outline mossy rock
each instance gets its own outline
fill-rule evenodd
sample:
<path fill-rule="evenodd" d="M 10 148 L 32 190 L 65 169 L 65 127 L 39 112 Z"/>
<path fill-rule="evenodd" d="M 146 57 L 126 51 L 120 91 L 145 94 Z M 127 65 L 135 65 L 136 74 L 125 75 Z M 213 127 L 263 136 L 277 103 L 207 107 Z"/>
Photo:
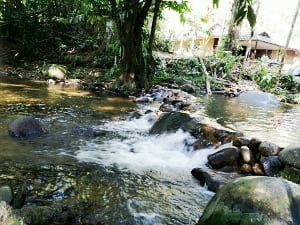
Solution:
<path fill-rule="evenodd" d="M 197 225 L 269 225 L 280 224 L 284 225 L 299 224 L 300 218 L 300 186 L 296 184 L 280 178 L 256 176 L 250 176 L 248 177 L 238 178 L 228 183 L 221 189 L 217 193 L 211 200 L 205 209 L 204 212 Z"/>
<path fill-rule="evenodd" d="M 279 175 L 283 178 L 298 184 L 300 184 L 300 170 L 296 168 L 289 166 L 285 166 L 285 168 L 281 171 L 280 171 Z"/>
<path fill-rule="evenodd" d="M 300 144 L 290 144 L 282 150 L 279 154 L 279 159 L 284 165 L 288 165 L 295 168 L 300 169 Z"/>

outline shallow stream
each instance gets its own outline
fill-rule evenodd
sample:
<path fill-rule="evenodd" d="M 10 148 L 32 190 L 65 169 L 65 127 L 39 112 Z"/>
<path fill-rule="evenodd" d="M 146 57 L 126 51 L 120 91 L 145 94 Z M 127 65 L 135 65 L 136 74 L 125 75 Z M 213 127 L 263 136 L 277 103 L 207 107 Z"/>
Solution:
<path fill-rule="evenodd" d="M 76 184 L 77 196 L 88 201 L 95 201 L 104 224 L 194 224 L 200 216 L 212 193 L 201 187 L 191 174 L 192 169 L 205 163 L 208 150 L 196 152 L 189 152 L 186 148 L 186 142 L 193 139 L 189 134 L 178 131 L 174 134 L 155 136 L 149 136 L 148 131 L 152 125 L 151 115 L 136 119 L 129 120 L 129 115 L 136 110 L 145 111 L 152 106 L 136 105 L 129 99 L 100 97 L 85 91 L 63 87 L 58 85 L 50 86 L 42 82 L 23 81 L 15 79 L 1 78 L 0 83 L 0 159 L 30 165 L 46 165 L 41 169 L 49 172 L 35 171 L 29 181 L 31 188 L 32 195 L 27 198 L 28 204 L 33 204 L 55 198 L 62 198 L 67 197 L 67 185 L 60 184 L 67 179 L 50 176 L 67 176 L 71 185 Z M 49 132 L 45 136 L 30 140 L 17 140 L 8 136 L 7 129 L 9 123 L 20 115 L 30 115 L 40 120 L 46 127 Z M 88 172 L 76 182 L 73 179 L 75 172 L 70 171 L 71 176 L 64 171 L 52 175 L 52 164 L 55 171 L 61 164 L 64 169 L 75 162 L 79 165 L 92 165 L 92 167 L 84 167 Z M 36 183 L 42 184 L 54 194 L 50 196 L 41 196 L 41 191 L 33 189 Z M 33 192 L 38 193 L 38 197 L 33 196 Z"/>
<path fill-rule="evenodd" d="M 203 166 L 206 162 L 206 156 L 212 150 L 206 149 L 195 152 L 186 149 L 186 143 L 194 140 L 189 134 L 179 131 L 173 134 L 155 135 L 150 136 L 148 132 L 153 123 L 150 114 L 139 119 L 129 119 L 131 113 L 138 111 L 144 112 L 149 109 L 156 109 L 149 105 L 137 105 L 126 99 L 101 97 L 86 91 L 63 87 L 58 85 L 50 86 L 43 82 L 37 82 L 1 77 L 0 82 L 0 158 L 9 161 L 33 165 L 39 164 L 52 165 L 56 167 L 74 165 L 75 171 L 85 167 L 85 175 L 76 179 L 74 170 L 69 184 L 76 185 L 76 195 L 83 199 L 96 202 L 101 218 L 105 224 L 179 224 L 195 224 L 213 194 L 197 183 L 190 173 L 193 168 Z M 243 132 L 247 135 L 269 140 L 284 145 L 298 140 L 297 128 L 300 123 L 300 108 L 293 106 L 282 106 L 268 111 L 257 108 L 248 108 L 232 99 L 219 96 L 213 96 L 208 99 L 204 97 L 199 97 L 199 101 L 204 105 L 202 114 L 226 126 Z M 30 140 L 16 140 L 8 136 L 7 131 L 8 124 L 14 119 L 22 115 L 30 115 L 42 121 L 48 131 L 46 136 Z M 67 188 L 56 176 L 46 181 L 57 183 L 45 186 L 51 190 L 51 185 L 55 187 L 51 199 L 67 198 Z M 43 196 L 39 196 L 37 201 L 33 196 L 26 201 L 31 202 L 45 200 Z M 61 171 L 61 176 L 65 176 L 67 171 Z M 37 181 L 27 181 L 32 184 Z M 3 173 L 0 178 L 6 177 Z"/>

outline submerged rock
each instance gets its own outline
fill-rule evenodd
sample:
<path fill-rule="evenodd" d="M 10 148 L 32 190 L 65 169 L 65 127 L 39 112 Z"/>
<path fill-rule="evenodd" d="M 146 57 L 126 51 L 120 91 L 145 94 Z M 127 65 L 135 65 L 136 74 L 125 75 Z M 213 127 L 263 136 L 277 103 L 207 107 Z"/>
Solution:
<path fill-rule="evenodd" d="M 80 202 L 81 201 L 70 199 L 72 200 L 65 200 L 53 203 L 51 206 L 46 205 L 42 206 L 28 206 L 18 210 L 13 211 L 16 215 L 23 218 L 25 224 L 35 225 L 54 224 L 66 225 L 73 224 L 100 225 L 104 225 L 103 219 L 96 213 L 91 213 L 91 207 L 89 204 Z"/>
<path fill-rule="evenodd" d="M 205 168 L 194 168 L 191 172 L 194 177 L 199 181 L 201 186 L 207 185 L 207 189 L 211 191 L 216 192 L 224 186 L 225 184 L 238 177 L 240 177 L 243 175 L 233 172 L 235 173 L 227 173 L 219 171 L 217 171 Z"/>
<path fill-rule="evenodd" d="M 225 225 L 236 224 L 253 225 L 280 224 L 284 225 L 295 224 L 299 224 L 300 218 L 300 186 L 294 183 L 288 181 L 281 178 L 249 176 L 249 177 L 238 178 L 224 185 L 223 189 L 220 189 L 207 205 L 197 225 Z"/>
<path fill-rule="evenodd" d="M 11 187 L 8 185 L 4 185 L 0 186 L 0 202 L 3 201 L 7 203 L 8 204 L 10 204 L 12 202 L 13 198 L 13 193 Z"/>
<path fill-rule="evenodd" d="M 32 117 L 28 116 L 24 117 L 21 117 L 13 121 L 10 125 L 8 131 L 11 136 L 19 138 L 28 138 L 37 137 L 42 135 L 46 133 L 46 129 L 45 129 L 40 121 Z"/>

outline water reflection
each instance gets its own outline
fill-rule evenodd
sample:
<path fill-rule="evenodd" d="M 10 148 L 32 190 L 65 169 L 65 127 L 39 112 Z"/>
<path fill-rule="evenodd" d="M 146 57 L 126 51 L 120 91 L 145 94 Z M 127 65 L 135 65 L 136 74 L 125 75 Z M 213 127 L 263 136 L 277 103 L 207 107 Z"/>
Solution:
<path fill-rule="evenodd" d="M 258 107 L 252 106 L 240 101 L 236 98 L 231 98 L 217 95 L 215 96 L 207 97 L 203 96 L 199 97 L 199 100 L 205 107 L 203 114 L 214 119 L 221 124 L 232 129 L 243 132 L 246 136 L 259 138 L 262 140 L 267 140 L 275 143 L 283 147 L 291 143 L 299 142 L 299 137 L 298 128 L 300 124 L 300 106 L 296 105 L 279 104 L 278 107 Z"/>

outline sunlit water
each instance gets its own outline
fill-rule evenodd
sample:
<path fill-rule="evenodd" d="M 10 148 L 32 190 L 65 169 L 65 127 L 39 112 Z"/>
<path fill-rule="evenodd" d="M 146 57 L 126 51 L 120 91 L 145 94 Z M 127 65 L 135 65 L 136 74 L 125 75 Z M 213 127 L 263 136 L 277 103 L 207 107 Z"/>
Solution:
<path fill-rule="evenodd" d="M 292 143 L 300 143 L 300 137 L 299 131 L 300 123 L 300 105 L 292 105 L 281 103 L 276 106 L 272 105 L 273 106 L 264 105 L 256 106 L 250 105 L 245 102 L 241 101 L 237 98 L 232 98 L 215 95 L 207 98 L 203 96 L 199 97 L 199 100 L 204 106 L 203 114 L 215 120 L 219 123 L 225 126 L 238 131 L 243 132 L 245 136 L 252 138 L 253 137 L 261 139 L 263 141 L 270 141 L 284 147 Z"/>
<path fill-rule="evenodd" d="M 213 194 L 202 187 L 191 175 L 191 171 L 194 167 L 203 166 L 206 162 L 206 157 L 210 150 L 194 152 L 186 146 L 194 140 L 189 134 L 179 131 L 173 134 L 155 135 L 149 135 L 148 132 L 154 121 L 155 114 L 148 114 L 138 119 L 129 119 L 129 115 L 136 110 L 143 112 L 153 107 L 148 105 L 137 105 L 128 99 L 99 97 L 85 91 L 55 86 L 48 86 L 42 82 L 32 82 L 1 78 L 0 87 L 0 140 L 0 157 L 23 161 L 29 164 L 34 164 L 38 162 L 55 163 L 53 164 L 68 163 L 70 156 L 77 160 L 78 164 L 85 163 L 96 164 L 98 169 L 90 174 L 100 174 L 91 176 L 87 183 L 91 183 L 91 187 L 87 186 L 77 187 L 83 191 L 79 195 L 92 201 L 97 201 L 105 224 L 194 224 L 199 218 L 206 204 Z M 48 131 L 47 135 L 31 140 L 16 140 L 8 136 L 7 131 L 8 124 L 20 115 L 31 115 L 43 122 Z"/>

